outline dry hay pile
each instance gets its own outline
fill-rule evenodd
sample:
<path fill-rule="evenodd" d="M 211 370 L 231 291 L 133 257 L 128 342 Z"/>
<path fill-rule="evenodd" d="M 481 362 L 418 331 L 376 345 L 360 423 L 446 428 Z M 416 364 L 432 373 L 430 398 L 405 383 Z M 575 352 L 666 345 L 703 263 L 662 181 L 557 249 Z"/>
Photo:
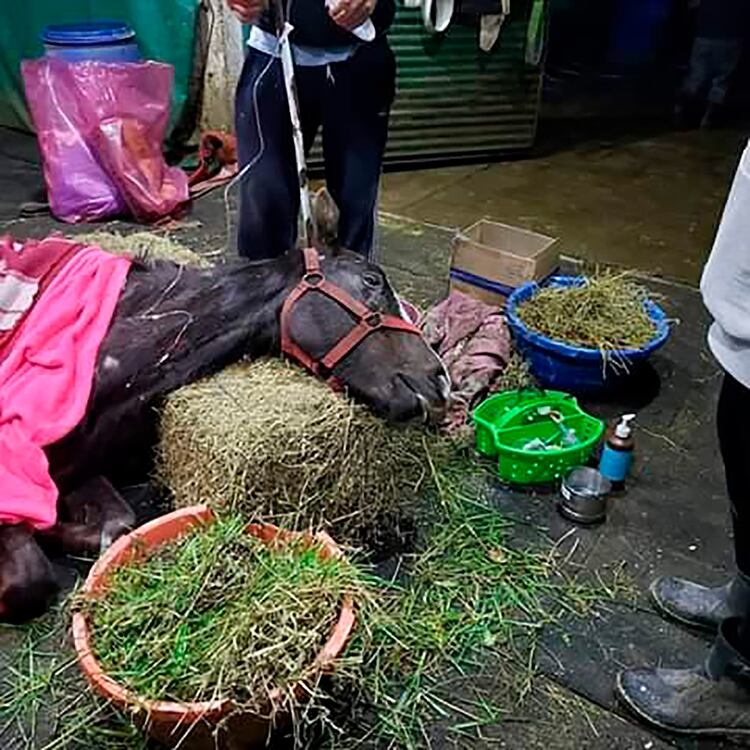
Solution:
<path fill-rule="evenodd" d="M 634 276 L 632 272 L 618 272 L 603 270 L 589 274 L 581 286 L 560 287 L 552 286 L 541 288 L 533 297 L 519 305 L 518 315 L 527 327 L 551 339 L 575 346 L 598 349 L 605 354 L 624 349 L 639 349 L 654 337 L 656 329 L 644 305 L 650 296 L 648 291 Z"/>
<path fill-rule="evenodd" d="M 70 238 L 78 241 L 99 246 L 106 251 L 116 254 L 126 254 L 147 260 L 167 260 L 182 264 L 204 266 L 211 265 L 208 261 L 200 255 L 184 245 L 173 240 L 169 237 L 161 234 L 145 231 L 124 235 L 117 233 L 100 231 L 75 235 Z"/>
<path fill-rule="evenodd" d="M 157 476 L 172 491 L 177 507 L 205 503 L 216 509 L 227 508 L 293 528 L 325 527 L 338 542 L 374 547 L 399 540 L 412 529 L 418 491 L 430 474 L 430 455 L 439 445 L 421 429 L 394 429 L 365 409 L 334 393 L 323 383 L 276 359 L 235 365 L 206 380 L 185 387 L 169 396 L 162 413 Z"/>

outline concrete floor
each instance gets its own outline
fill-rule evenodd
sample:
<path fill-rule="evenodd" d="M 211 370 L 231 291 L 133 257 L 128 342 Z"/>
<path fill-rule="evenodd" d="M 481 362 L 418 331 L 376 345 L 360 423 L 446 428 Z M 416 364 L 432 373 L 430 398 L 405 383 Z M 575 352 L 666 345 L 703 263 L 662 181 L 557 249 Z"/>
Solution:
<path fill-rule="evenodd" d="M 657 573 L 678 572 L 707 580 L 720 580 L 731 566 L 726 504 L 713 430 L 713 413 L 719 375 L 704 346 L 706 320 L 697 291 L 686 284 L 658 284 L 671 314 L 681 320 L 668 346 L 655 358 L 653 387 L 635 394 L 640 426 L 637 469 L 627 495 L 613 502 L 607 524 L 594 530 L 573 529 L 554 512 L 554 496 L 497 492 L 497 503 L 506 515 L 519 521 L 516 532 L 520 544 L 527 529 L 544 527 L 553 540 L 562 540 L 574 573 L 623 564 L 642 594 L 638 607 L 613 604 L 588 619 L 548 629 L 538 649 L 537 667 L 573 702 L 571 711 L 561 712 L 558 702 L 544 702 L 521 721 L 502 727 L 502 745 L 508 748 L 629 748 L 717 750 L 728 745 L 656 735 L 633 722 L 612 700 L 612 679 L 618 667 L 649 663 L 695 664 L 705 656 L 706 641 L 658 619 L 644 599 L 648 581 Z M 543 140 L 536 158 L 494 165 L 385 176 L 382 209 L 413 220 L 386 219 L 380 223 L 384 262 L 397 288 L 425 304 L 445 293 L 452 227 L 460 227 L 486 216 L 560 236 L 565 252 L 591 260 L 618 263 L 691 283 L 696 281 L 745 136 L 740 131 L 674 134 L 647 124 L 627 129 L 623 125 L 598 131 L 562 130 Z M 42 235 L 61 226 L 50 219 L 16 220 L 18 204 L 36 195 L 41 184 L 32 144 L 6 137 L 0 150 L 0 232 L 10 231 L 19 237 Z M 217 250 L 225 243 L 223 203 L 219 192 L 196 203 L 191 220 L 175 237 L 201 252 Z M 621 411 L 623 404 L 595 404 L 589 408 L 608 418 Z M 128 230 L 122 223 L 107 229 Z"/>
<path fill-rule="evenodd" d="M 647 273 L 693 284 L 697 283 L 738 160 L 750 129 L 736 128 L 706 132 L 675 132 L 667 123 L 654 118 L 643 121 L 610 119 L 589 121 L 542 121 L 537 144 L 531 157 L 495 164 L 385 174 L 381 198 L 381 210 L 399 216 L 452 229 L 464 228 L 484 216 L 561 238 L 561 251 L 576 258 L 637 268 Z M 4 172 L 0 175 L 0 191 L 0 223 L 16 218 L 20 202 L 39 198 L 43 191 L 33 139 L 3 130 L 0 152 Z"/>
<path fill-rule="evenodd" d="M 461 229 L 483 216 L 561 238 L 561 250 L 571 256 L 597 262 L 635 267 L 648 273 L 696 284 L 740 154 L 748 135 L 739 129 L 710 132 L 675 132 L 655 124 L 628 124 L 620 121 L 596 127 L 547 124 L 535 158 L 495 164 L 385 175 L 381 203 L 383 210 L 419 221 Z"/>

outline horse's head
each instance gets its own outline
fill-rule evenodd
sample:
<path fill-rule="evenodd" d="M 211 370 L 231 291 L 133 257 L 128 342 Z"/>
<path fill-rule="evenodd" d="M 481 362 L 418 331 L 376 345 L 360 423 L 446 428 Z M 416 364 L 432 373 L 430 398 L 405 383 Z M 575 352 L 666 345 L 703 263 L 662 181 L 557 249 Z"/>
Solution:
<path fill-rule="evenodd" d="M 447 372 L 442 362 L 421 336 L 411 332 L 382 328 L 371 333 L 355 347 L 335 366 L 330 374 L 343 384 L 354 398 L 369 405 L 376 413 L 394 422 L 403 422 L 419 417 L 438 422 L 445 412 L 450 383 Z M 335 239 L 339 213 L 327 192 L 320 192 L 314 200 L 314 215 L 318 237 L 323 238 L 320 261 L 321 270 L 326 279 L 375 313 L 405 318 L 405 314 L 383 271 L 360 255 L 338 248 Z M 318 362 L 344 337 L 352 331 L 357 321 L 351 312 L 335 301 L 318 292 L 310 292 L 295 304 L 289 320 L 289 335 L 296 345 Z"/>

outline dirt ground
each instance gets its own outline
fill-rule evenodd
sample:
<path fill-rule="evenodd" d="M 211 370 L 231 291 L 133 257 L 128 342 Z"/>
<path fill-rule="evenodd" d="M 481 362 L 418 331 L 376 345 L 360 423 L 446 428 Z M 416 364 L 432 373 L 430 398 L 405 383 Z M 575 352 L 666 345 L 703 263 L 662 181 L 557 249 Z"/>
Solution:
<path fill-rule="evenodd" d="M 652 283 L 665 298 L 670 315 L 680 321 L 668 346 L 654 360 L 653 378 L 629 397 L 630 403 L 590 404 L 591 410 L 611 417 L 627 406 L 638 408 L 640 426 L 637 465 L 627 493 L 612 502 L 607 523 L 591 531 L 572 527 L 555 513 L 553 496 L 496 491 L 497 506 L 523 529 L 541 527 L 569 554 L 570 569 L 591 572 L 622 564 L 639 591 L 638 604 L 603 607 L 594 616 L 544 633 L 535 664 L 542 674 L 538 699 L 524 715 L 493 732 L 496 741 L 485 746 L 532 750 L 536 748 L 592 748 L 713 750 L 734 745 L 657 735 L 635 723 L 613 700 L 613 675 L 624 666 L 656 663 L 690 665 L 704 658 L 708 642 L 660 620 L 650 609 L 644 594 L 653 575 L 674 572 L 716 582 L 731 568 L 729 528 L 713 422 L 720 376 L 704 344 L 707 321 L 695 285 L 745 137 L 739 130 L 710 133 L 673 133 L 656 123 L 620 124 L 553 129 L 532 158 L 499 164 L 385 175 L 379 237 L 385 266 L 400 291 L 423 305 L 446 293 L 452 231 L 485 216 L 559 236 L 565 253 L 583 259 L 636 267 L 655 278 Z M 33 140 L 4 132 L 0 144 L 0 229 L 22 238 L 65 228 L 46 217 L 18 220 L 18 206 L 38 195 L 41 185 Z M 175 238 L 201 252 L 219 251 L 226 243 L 222 195 L 216 192 L 201 200 Z M 12 648 L 13 639 L 0 633 L 0 650 Z M 112 225 L 105 228 L 127 230 L 128 225 Z"/>

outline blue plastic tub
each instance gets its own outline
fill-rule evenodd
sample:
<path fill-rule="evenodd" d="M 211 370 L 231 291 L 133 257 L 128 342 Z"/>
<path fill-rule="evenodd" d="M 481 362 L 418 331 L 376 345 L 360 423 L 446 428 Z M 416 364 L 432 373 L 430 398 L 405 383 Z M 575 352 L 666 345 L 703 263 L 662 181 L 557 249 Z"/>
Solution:
<path fill-rule="evenodd" d="M 620 367 L 605 362 L 599 350 L 572 346 L 551 339 L 527 328 L 518 316 L 518 306 L 535 295 L 540 287 L 536 282 L 530 282 L 517 289 L 509 298 L 506 309 L 507 319 L 519 350 L 529 363 L 531 371 L 543 387 L 581 394 L 601 393 L 615 389 L 636 372 L 652 353 L 664 345 L 669 336 L 670 330 L 668 319 L 662 308 L 652 301 L 646 302 L 646 311 L 656 327 L 656 335 L 645 347 L 635 350 L 620 350 L 614 354 L 615 361 L 621 362 Z M 582 285 L 586 279 L 579 276 L 554 276 L 545 285 L 568 287 Z"/>
<path fill-rule="evenodd" d="M 126 23 L 117 21 L 100 21 L 98 22 L 56 25 L 47 26 L 42 33 L 42 40 L 45 50 L 45 56 L 49 58 L 62 59 L 69 62 L 96 61 L 116 63 L 137 62 L 143 60 L 136 39 L 135 31 Z"/>

